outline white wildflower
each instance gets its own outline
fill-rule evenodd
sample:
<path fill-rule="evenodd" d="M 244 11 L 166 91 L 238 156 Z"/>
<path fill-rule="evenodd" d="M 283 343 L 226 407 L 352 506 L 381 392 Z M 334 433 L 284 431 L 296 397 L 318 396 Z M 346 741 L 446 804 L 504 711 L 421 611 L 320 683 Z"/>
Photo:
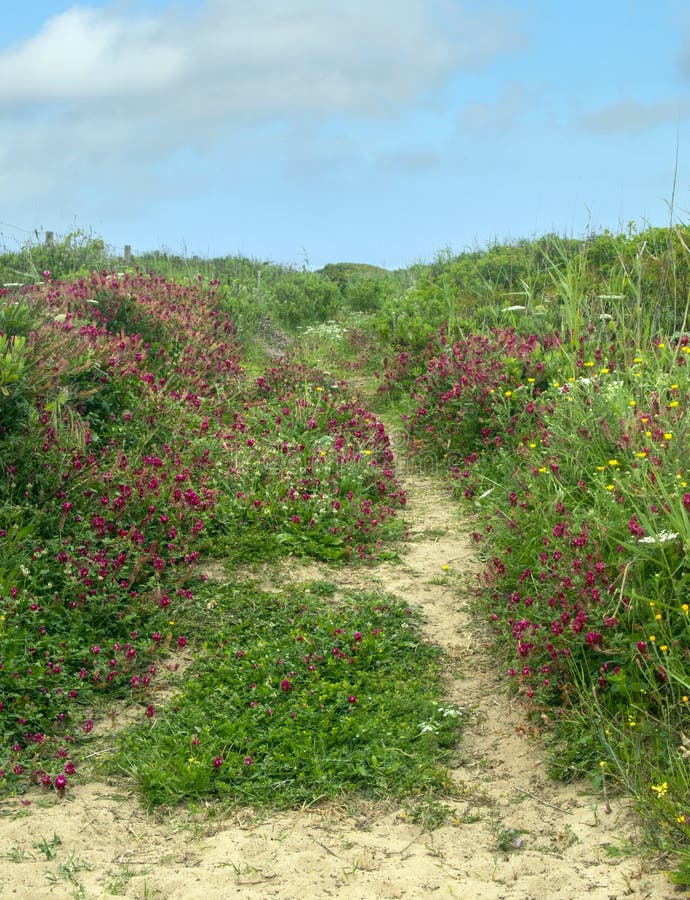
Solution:
<path fill-rule="evenodd" d="M 658 535 L 652 536 L 646 536 L 638 539 L 638 543 L 652 544 L 663 543 L 674 540 L 679 537 L 678 533 L 674 533 L 666 531 L 661 531 Z"/>

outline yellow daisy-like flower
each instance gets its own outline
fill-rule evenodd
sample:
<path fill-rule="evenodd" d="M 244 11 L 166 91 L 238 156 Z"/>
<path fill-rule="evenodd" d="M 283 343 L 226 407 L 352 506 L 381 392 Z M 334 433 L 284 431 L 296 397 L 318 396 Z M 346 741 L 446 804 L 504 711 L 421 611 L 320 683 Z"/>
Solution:
<path fill-rule="evenodd" d="M 669 432 L 667 432 L 663 434 L 664 440 L 668 441 L 672 440 L 673 436 L 673 433 Z"/>

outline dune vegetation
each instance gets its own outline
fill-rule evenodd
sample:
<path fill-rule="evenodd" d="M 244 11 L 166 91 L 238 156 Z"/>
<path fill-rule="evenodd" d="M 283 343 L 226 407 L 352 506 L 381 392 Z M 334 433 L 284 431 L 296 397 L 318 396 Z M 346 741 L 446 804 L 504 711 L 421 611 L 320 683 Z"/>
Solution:
<path fill-rule="evenodd" d="M 587 778 L 599 790 L 633 796 L 653 845 L 671 857 L 679 882 L 690 883 L 690 419 L 690 230 L 636 227 L 623 234 L 601 233 L 578 241 L 554 236 L 452 254 L 396 272 L 343 262 L 315 271 L 236 257 L 206 260 L 158 252 L 135 257 L 127 268 L 100 240 L 77 232 L 49 246 L 30 244 L 0 259 L 0 424 L 0 784 L 7 793 L 38 786 L 61 794 L 94 765 L 83 762 L 98 739 L 98 722 L 115 699 L 137 712 L 106 764 L 135 780 L 149 805 L 220 795 L 237 803 L 288 805 L 349 792 L 401 796 L 447 790 L 444 763 L 461 734 L 461 716 L 444 704 L 440 653 L 417 636 L 417 611 L 376 592 L 341 595 L 324 583 L 273 594 L 244 580 L 246 566 L 283 557 L 310 557 L 346 567 L 394 556 L 405 536 L 405 492 L 396 475 L 390 422 L 397 432 L 396 449 L 444 483 L 473 537 L 483 573 L 472 585 L 476 616 L 491 624 L 493 662 L 522 703 L 526 722 L 539 729 L 554 779 Z M 173 686 L 165 703 L 151 689 L 167 677 Z M 222 586 L 206 576 L 211 563 L 228 573 Z"/>

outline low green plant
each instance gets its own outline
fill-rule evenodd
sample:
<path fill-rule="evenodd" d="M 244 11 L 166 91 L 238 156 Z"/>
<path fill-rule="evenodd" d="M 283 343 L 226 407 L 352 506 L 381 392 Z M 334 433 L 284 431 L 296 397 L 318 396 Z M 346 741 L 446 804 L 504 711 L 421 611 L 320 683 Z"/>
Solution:
<path fill-rule="evenodd" d="M 146 724 L 123 733 L 117 760 L 118 770 L 134 777 L 149 805 L 178 802 L 210 795 L 223 796 L 238 804 L 286 806 L 337 797 L 351 790 L 372 797 L 428 794 L 449 788 L 444 764 L 457 737 L 460 719 L 456 709 L 443 703 L 439 650 L 423 642 L 417 631 L 418 615 L 398 600 L 377 594 L 353 593 L 334 603 L 301 586 L 269 595 L 247 586 L 213 587 L 213 615 L 198 663 L 192 669 L 181 692 Z"/>
<path fill-rule="evenodd" d="M 45 837 L 41 838 L 41 841 L 33 844 L 34 848 L 42 852 L 47 860 L 51 860 L 55 858 L 57 852 L 57 848 L 61 846 L 62 842 L 61 838 L 55 832 L 52 839 L 49 842 Z"/>
<path fill-rule="evenodd" d="M 520 849 L 523 841 L 521 835 L 526 833 L 524 829 L 517 829 L 507 825 L 501 821 L 498 817 L 494 817 L 492 823 L 492 827 L 494 834 L 494 847 L 496 851 L 505 854 L 513 853 Z"/>
<path fill-rule="evenodd" d="M 453 808 L 444 803 L 436 796 L 431 795 L 419 798 L 412 801 L 406 801 L 404 808 L 412 822 L 420 826 L 424 832 L 431 832 L 447 824 L 453 814 Z"/>

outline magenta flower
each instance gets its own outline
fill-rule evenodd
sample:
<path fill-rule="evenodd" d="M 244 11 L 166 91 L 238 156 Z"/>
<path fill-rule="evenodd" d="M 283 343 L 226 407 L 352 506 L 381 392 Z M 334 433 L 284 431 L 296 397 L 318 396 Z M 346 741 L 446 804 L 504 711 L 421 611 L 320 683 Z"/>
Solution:
<path fill-rule="evenodd" d="M 67 779 L 66 775 L 62 774 L 58 774 L 54 780 L 54 786 L 58 793 L 63 793 L 67 785 Z"/>
<path fill-rule="evenodd" d="M 216 756 L 213 760 L 213 767 L 215 768 L 219 768 L 223 763 L 223 758 L 220 756 Z"/>
<path fill-rule="evenodd" d="M 292 689 L 292 685 L 290 681 L 286 678 L 280 681 L 280 689 L 284 692 L 288 692 Z"/>

